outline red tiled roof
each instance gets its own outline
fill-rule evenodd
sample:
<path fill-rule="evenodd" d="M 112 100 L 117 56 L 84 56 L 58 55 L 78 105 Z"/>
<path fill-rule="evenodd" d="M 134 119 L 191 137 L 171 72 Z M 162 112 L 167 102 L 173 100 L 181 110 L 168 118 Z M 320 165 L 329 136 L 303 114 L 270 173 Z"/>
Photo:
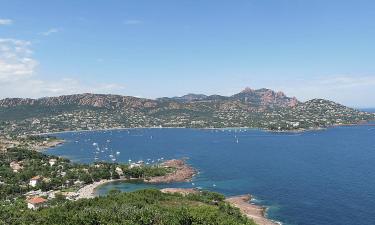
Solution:
<path fill-rule="evenodd" d="M 32 177 L 31 180 L 38 180 L 42 177 L 38 176 L 34 176 L 36 177 Z"/>
<path fill-rule="evenodd" d="M 28 203 L 35 204 L 40 204 L 46 202 L 47 200 L 41 197 L 36 197 L 31 199 L 30 200 L 29 198 Z"/>

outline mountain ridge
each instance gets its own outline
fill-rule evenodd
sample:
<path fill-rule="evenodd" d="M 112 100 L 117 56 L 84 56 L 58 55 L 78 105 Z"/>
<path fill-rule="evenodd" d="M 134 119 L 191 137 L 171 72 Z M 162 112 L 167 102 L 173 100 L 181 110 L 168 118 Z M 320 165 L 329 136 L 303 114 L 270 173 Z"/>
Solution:
<path fill-rule="evenodd" d="M 359 111 L 331 101 L 322 99 L 314 99 L 304 102 L 300 102 L 294 97 L 288 97 L 283 93 L 264 88 L 255 90 L 247 87 L 242 91 L 231 96 L 190 94 L 179 97 L 151 99 L 109 94 L 93 94 L 89 93 L 40 98 L 36 99 L 8 98 L 0 100 L 0 132 L 9 132 L 18 134 L 25 133 L 43 133 L 72 130 L 88 130 L 97 129 L 141 127 L 181 127 L 202 128 L 249 127 L 280 131 L 313 129 L 331 126 L 358 123 L 364 121 L 375 120 L 375 114 Z"/>

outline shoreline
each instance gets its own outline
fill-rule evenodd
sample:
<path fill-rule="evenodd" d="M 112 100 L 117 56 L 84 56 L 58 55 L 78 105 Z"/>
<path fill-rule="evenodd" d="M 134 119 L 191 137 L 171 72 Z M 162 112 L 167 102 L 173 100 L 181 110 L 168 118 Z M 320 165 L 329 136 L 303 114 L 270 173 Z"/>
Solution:
<path fill-rule="evenodd" d="M 283 223 L 267 218 L 267 213 L 266 215 L 267 208 L 263 206 L 253 204 L 250 202 L 252 197 L 249 193 L 245 195 L 241 195 L 237 196 L 227 197 L 224 201 L 235 207 L 239 209 L 243 215 L 252 220 L 258 225 L 280 225 Z M 96 189 L 101 186 L 109 183 L 116 182 L 125 182 L 130 181 L 133 179 L 123 178 L 124 179 L 108 180 L 101 180 L 85 186 L 78 190 L 77 192 L 78 198 L 77 196 L 76 200 L 85 199 L 91 199 L 99 196 L 95 194 Z M 201 191 L 195 188 L 165 188 L 159 189 L 162 193 L 175 194 L 180 194 L 184 196 L 191 194 L 199 194 Z"/>
<path fill-rule="evenodd" d="M 245 195 L 244 195 L 229 197 L 224 200 L 233 206 L 240 209 L 241 212 L 247 217 L 253 220 L 256 224 L 261 225 L 279 225 L 283 223 L 276 221 L 267 218 L 266 212 L 267 208 L 266 207 L 257 205 L 250 203 L 252 196 L 249 194 Z"/>
<path fill-rule="evenodd" d="M 151 184 L 164 183 L 164 184 L 169 183 L 188 182 L 191 181 L 196 174 L 197 170 L 190 166 L 183 160 L 172 159 L 164 162 L 160 165 L 165 167 L 177 169 L 173 172 L 163 176 L 153 177 L 147 180 L 146 178 L 130 178 L 110 179 L 112 180 L 105 179 L 86 185 L 82 187 L 76 192 L 78 196 L 77 199 L 92 198 L 96 197 L 95 192 L 98 187 L 109 183 L 116 182 L 125 182 L 133 180 L 139 180 L 147 184 Z"/>
<path fill-rule="evenodd" d="M 39 145 L 34 147 L 34 150 L 38 152 L 42 152 L 52 148 L 55 148 L 59 146 L 64 144 L 67 141 L 63 139 L 59 139 L 49 142 L 46 144 Z"/>
<path fill-rule="evenodd" d="M 185 129 L 208 130 L 226 130 L 241 129 L 256 130 L 274 133 L 302 133 L 310 131 L 316 131 L 325 130 L 330 128 L 350 126 L 375 126 L 375 125 L 370 125 L 375 122 L 375 120 L 371 120 L 367 121 L 362 121 L 357 123 L 343 124 L 335 124 L 325 127 L 304 128 L 292 130 L 271 130 L 266 128 L 256 127 L 220 127 L 222 128 L 216 127 L 205 127 L 201 128 L 197 127 L 154 127 L 156 126 L 150 127 L 121 127 L 107 128 L 103 128 L 88 130 L 74 130 L 62 131 L 50 132 L 35 134 L 29 134 L 36 136 L 47 135 L 60 134 L 71 133 L 84 132 L 107 131 L 127 130 L 148 129 Z"/>
<path fill-rule="evenodd" d="M 175 169 L 175 171 L 171 173 L 164 175 L 165 176 L 152 177 L 149 179 L 144 179 L 145 184 L 146 183 L 154 184 L 161 183 L 166 183 L 185 182 L 190 182 L 197 173 L 197 170 L 187 164 L 185 160 L 181 160 L 173 159 L 172 160 L 168 160 L 160 164 L 162 167 Z"/>
<path fill-rule="evenodd" d="M 237 196 L 227 197 L 224 201 L 235 207 L 239 209 L 243 215 L 252 220 L 258 225 L 280 225 L 283 223 L 276 221 L 267 218 L 266 212 L 267 208 L 266 207 L 257 205 L 250 203 L 252 196 L 249 194 L 245 195 L 241 195 Z M 174 194 L 176 193 L 180 194 L 184 196 L 191 194 L 198 194 L 201 192 L 197 189 L 193 188 L 164 188 L 159 190 L 164 193 Z"/>

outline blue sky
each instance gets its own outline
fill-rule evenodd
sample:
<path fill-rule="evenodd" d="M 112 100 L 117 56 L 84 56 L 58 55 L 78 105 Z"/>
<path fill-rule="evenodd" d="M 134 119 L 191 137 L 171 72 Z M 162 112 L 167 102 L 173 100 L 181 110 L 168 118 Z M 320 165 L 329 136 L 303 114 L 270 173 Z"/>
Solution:
<path fill-rule="evenodd" d="M 350 106 L 375 108 L 375 2 L 358 0 L 233 0 L 160 0 L 108 1 L 80 0 L 35 0 L 31 1 L 9 0 L 0 0 L 0 97 L 37 97 L 86 92 L 111 93 L 153 98 L 163 96 L 181 95 L 192 92 L 197 93 L 232 95 L 245 87 L 274 89 L 303 100 L 320 97 L 334 100 Z"/>

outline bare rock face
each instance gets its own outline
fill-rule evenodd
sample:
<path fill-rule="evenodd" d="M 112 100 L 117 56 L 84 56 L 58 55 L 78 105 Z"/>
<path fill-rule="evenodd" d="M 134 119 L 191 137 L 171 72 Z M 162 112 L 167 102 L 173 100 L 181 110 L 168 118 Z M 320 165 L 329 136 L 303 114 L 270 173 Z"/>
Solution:
<path fill-rule="evenodd" d="M 288 97 L 282 92 L 276 92 L 272 90 L 268 89 L 261 89 L 255 90 L 250 88 L 246 88 L 241 92 L 230 97 L 233 99 L 239 100 L 244 103 L 250 105 L 254 107 L 258 107 L 261 109 L 267 108 L 284 107 L 293 107 L 298 104 L 298 100 L 294 97 L 293 98 L 289 97 Z"/>
<path fill-rule="evenodd" d="M 83 94 L 67 95 L 55 97 L 47 97 L 38 99 L 8 98 L 0 100 L 0 107 L 33 106 L 37 105 L 42 106 L 60 106 L 64 105 L 87 106 L 96 108 L 117 109 L 131 108 L 135 109 L 150 108 L 158 107 L 165 99 L 169 99 L 169 104 L 167 107 L 174 109 L 180 109 L 192 102 L 196 103 L 203 102 L 216 102 L 223 105 L 219 108 L 226 109 L 232 109 L 238 106 L 238 102 L 246 105 L 254 109 L 259 108 L 261 109 L 279 107 L 293 107 L 299 103 L 297 99 L 288 97 L 282 92 L 278 92 L 268 89 L 261 89 L 255 90 L 250 88 L 246 88 L 241 92 L 232 96 L 228 97 L 216 95 L 211 96 L 190 94 L 180 97 L 159 99 L 155 100 L 139 98 L 128 96 L 113 95 L 105 94 L 93 94 L 87 93 Z"/>

